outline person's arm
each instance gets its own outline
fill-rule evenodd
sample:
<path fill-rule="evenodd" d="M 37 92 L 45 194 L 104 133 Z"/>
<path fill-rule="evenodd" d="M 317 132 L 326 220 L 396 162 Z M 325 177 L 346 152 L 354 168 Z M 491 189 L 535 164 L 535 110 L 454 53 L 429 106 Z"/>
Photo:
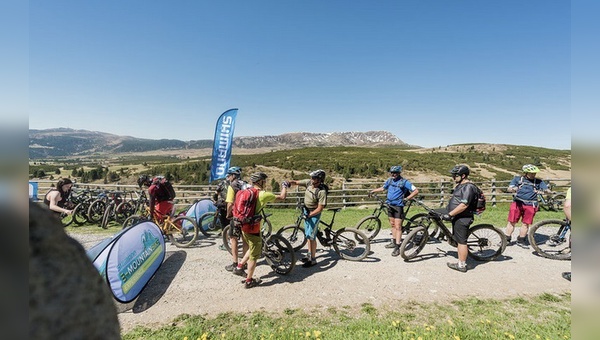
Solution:
<path fill-rule="evenodd" d="M 287 195 L 287 190 L 288 186 L 292 183 L 287 182 L 283 182 L 281 186 L 282 188 L 280 194 L 275 197 L 278 200 L 285 200 Z"/>
<path fill-rule="evenodd" d="M 51 210 L 59 213 L 72 214 L 73 211 L 58 206 L 58 202 L 60 201 L 61 197 L 60 192 L 56 191 L 54 191 L 49 194 L 49 203 L 50 201 L 49 208 Z"/>
<path fill-rule="evenodd" d="M 385 190 L 383 187 L 379 187 L 379 188 L 374 189 L 369 192 L 369 196 L 370 195 L 377 193 L 382 192 Z"/>
<path fill-rule="evenodd" d="M 317 215 L 323 211 L 325 207 L 324 205 L 319 204 L 316 208 L 307 215 L 307 218 L 309 218 Z"/>
<path fill-rule="evenodd" d="M 407 201 L 412 199 L 416 196 L 418 195 L 419 191 L 416 187 L 405 199 L 406 201 L 407 199 Z"/>

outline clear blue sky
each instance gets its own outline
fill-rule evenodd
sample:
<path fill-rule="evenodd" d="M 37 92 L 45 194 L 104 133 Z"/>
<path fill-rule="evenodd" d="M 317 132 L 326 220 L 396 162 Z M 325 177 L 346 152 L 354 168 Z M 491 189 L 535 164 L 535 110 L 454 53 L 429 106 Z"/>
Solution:
<path fill-rule="evenodd" d="M 427 147 L 470 142 L 518 144 L 570 149 L 571 133 L 547 134 L 568 125 L 571 106 L 571 1 L 434 1 L 140 1 L 51 1 L 31 0 L 29 10 L 29 128 L 36 129 L 67 127 L 145 138 L 212 139 L 216 118 L 227 109 L 239 108 L 235 136 L 275 135 L 290 132 L 329 132 L 387 130 L 408 143 Z"/>

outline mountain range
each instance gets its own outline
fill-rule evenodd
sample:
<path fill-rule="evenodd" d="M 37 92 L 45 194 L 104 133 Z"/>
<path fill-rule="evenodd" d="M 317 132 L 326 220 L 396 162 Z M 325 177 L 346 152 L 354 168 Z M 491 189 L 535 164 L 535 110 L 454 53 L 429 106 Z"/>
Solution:
<path fill-rule="evenodd" d="M 42 159 L 52 157 L 60 157 L 113 155 L 124 153 L 136 153 L 171 150 L 212 149 L 213 140 L 201 140 L 183 141 L 175 139 L 147 139 L 116 135 L 97 131 L 79 130 L 67 128 L 57 128 L 43 130 L 29 129 L 29 159 Z M 411 147 L 396 136 L 386 131 L 369 131 L 367 132 L 344 132 L 322 133 L 294 132 L 274 136 L 234 137 L 232 147 L 240 149 L 257 149 L 261 148 L 284 149 L 290 149 L 306 147 L 361 146 L 381 146 L 386 145 Z"/>

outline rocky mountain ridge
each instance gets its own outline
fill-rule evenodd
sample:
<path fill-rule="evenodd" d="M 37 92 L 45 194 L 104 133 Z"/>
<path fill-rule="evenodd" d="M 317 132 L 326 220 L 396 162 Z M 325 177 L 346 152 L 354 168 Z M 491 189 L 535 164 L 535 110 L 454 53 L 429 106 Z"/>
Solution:
<path fill-rule="evenodd" d="M 51 157 L 66 157 L 143 152 L 165 150 L 176 150 L 205 149 L 212 148 L 213 140 L 203 140 L 183 141 L 175 139 L 161 139 L 155 140 L 116 135 L 97 131 L 79 130 L 67 128 L 58 128 L 41 130 L 29 129 L 29 159 L 41 159 Z M 234 148 L 245 149 L 269 148 L 282 149 L 289 149 L 307 147 L 354 146 L 379 146 L 383 145 L 404 146 L 410 146 L 396 136 L 386 131 L 370 131 L 366 132 L 343 132 L 321 133 L 296 132 L 273 136 L 234 137 L 233 144 Z"/>

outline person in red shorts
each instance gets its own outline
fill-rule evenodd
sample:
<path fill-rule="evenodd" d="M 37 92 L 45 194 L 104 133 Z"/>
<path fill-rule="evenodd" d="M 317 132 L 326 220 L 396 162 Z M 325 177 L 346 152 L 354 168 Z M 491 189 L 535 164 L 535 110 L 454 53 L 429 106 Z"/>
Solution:
<path fill-rule="evenodd" d="M 527 234 L 530 226 L 533 222 L 535 215 L 539 208 L 539 205 L 537 197 L 538 193 L 547 193 L 551 192 L 547 185 L 543 180 L 536 178 L 537 173 L 541 170 L 536 166 L 531 164 L 527 164 L 522 167 L 524 175 L 514 177 L 510 183 L 508 189 L 509 192 L 515 192 L 515 194 L 509 210 L 508 221 L 505 232 L 507 239 L 510 245 L 512 234 L 515 228 L 516 223 L 520 220 L 523 222 L 517 238 L 517 245 L 524 248 L 528 248 Z"/>

